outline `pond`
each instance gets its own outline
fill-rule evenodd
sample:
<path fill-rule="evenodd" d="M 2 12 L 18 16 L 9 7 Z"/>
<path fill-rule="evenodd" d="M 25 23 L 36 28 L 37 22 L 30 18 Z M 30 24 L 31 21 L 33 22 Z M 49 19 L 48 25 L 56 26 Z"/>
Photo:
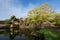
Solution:
<path fill-rule="evenodd" d="M 1 34 L 0 35 L 0 40 L 13 40 L 11 39 L 10 39 L 9 35 L 5 36 L 7 35 Z M 26 38 L 21 36 L 22 37 L 18 36 L 16 36 L 15 35 L 14 40 L 26 40 Z"/>

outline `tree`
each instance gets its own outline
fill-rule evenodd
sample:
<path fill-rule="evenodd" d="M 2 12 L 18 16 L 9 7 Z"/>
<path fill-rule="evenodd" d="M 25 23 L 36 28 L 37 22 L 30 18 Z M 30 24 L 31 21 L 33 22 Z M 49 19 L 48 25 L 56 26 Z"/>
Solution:
<path fill-rule="evenodd" d="M 60 26 L 60 14 L 56 14 L 58 13 L 54 14 L 55 18 L 54 21 L 56 22 L 55 25 Z"/>
<path fill-rule="evenodd" d="M 16 19 L 16 17 L 15 16 L 11 16 L 11 18 L 10 19 L 6 19 L 4 22 L 5 24 L 9 24 L 11 21 Z"/>
<path fill-rule="evenodd" d="M 11 16 L 10 20 L 15 20 L 17 18 L 15 16 Z"/>
<path fill-rule="evenodd" d="M 28 17 L 27 17 L 27 21 L 29 24 L 34 24 L 35 23 L 36 27 L 33 26 L 30 26 L 31 27 L 31 30 L 33 28 L 33 29 L 36 28 L 36 29 L 40 27 L 41 29 L 38 29 L 41 30 L 43 28 L 43 26 L 45 27 L 46 25 L 48 25 L 48 27 L 51 27 L 51 25 L 56 25 L 59 24 L 60 25 L 58 22 L 60 21 L 60 15 L 56 13 L 56 11 L 52 8 L 50 6 L 48 6 L 48 4 L 42 4 L 40 7 L 35 8 L 35 9 L 31 10 L 28 12 L 28 15 L 27 15 Z M 46 31 L 47 33 L 49 33 L 47 34 L 48 35 L 48 34 L 51 35 L 52 37 L 56 36 L 54 34 L 53 35 L 52 34 L 50 34 L 51 33 Z M 44 25 L 42 26 L 43 23 L 46 23 L 46 25 L 45 26 Z M 47 24 L 47 22 L 50 24 Z M 35 30 L 38 31 L 38 30 Z M 47 30 L 50 31 L 50 30 Z M 44 34 L 46 36 L 46 35 Z M 54 39 L 56 39 L 54 38 Z M 57 15 L 56 15 L 57 14 Z M 34 27 L 34 28 L 33 28 Z M 32 30 L 33 31 L 33 30 Z M 42 31 L 43 32 L 43 31 Z M 48 40 L 48 39 L 47 40 Z M 49 40 L 50 40 L 50 39 Z"/>
<path fill-rule="evenodd" d="M 43 4 L 39 7 L 36 8 L 28 12 L 28 18 L 27 22 L 32 23 L 36 23 L 40 22 L 40 26 L 41 28 L 41 24 L 45 21 L 49 21 L 49 23 L 52 19 L 53 21 L 55 17 L 54 17 L 52 13 L 51 15 L 52 12 L 55 13 L 55 9 L 54 11 L 46 2 L 45 4 Z M 51 12 L 51 10 L 52 10 L 52 11 Z"/>

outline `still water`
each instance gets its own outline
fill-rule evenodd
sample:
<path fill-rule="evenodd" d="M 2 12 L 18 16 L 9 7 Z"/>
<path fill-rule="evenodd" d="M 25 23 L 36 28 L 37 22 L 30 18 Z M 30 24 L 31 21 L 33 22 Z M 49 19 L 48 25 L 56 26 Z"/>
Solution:
<path fill-rule="evenodd" d="M 5 36 L 7 35 L 1 34 L 0 35 L 0 40 L 10 40 L 10 39 L 9 35 Z M 26 38 L 24 37 L 16 36 L 15 35 L 14 40 L 26 40 Z"/>

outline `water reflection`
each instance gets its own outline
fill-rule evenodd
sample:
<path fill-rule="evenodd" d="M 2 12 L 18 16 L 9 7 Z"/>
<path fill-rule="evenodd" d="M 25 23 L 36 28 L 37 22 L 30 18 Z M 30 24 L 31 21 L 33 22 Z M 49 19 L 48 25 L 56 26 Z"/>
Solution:
<path fill-rule="evenodd" d="M 18 36 L 15 36 L 14 40 L 26 40 L 26 38 L 21 36 L 22 37 Z"/>
<path fill-rule="evenodd" d="M 0 34 L 0 40 L 9 40 L 10 39 L 9 36 L 5 36 L 4 34 Z"/>
<path fill-rule="evenodd" d="M 20 36 L 16 36 L 12 38 L 12 35 L 10 38 L 8 34 L 7 36 L 3 34 L 0 34 L 0 40 L 26 40 L 25 37 Z"/>
<path fill-rule="evenodd" d="M 13 30 L 13 34 L 11 34 L 10 29 L 11 28 L 6 28 L 8 29 L 1 29 L 4 30 L 4 31 L 0 33 L 0 40 L 25 40 L 27 39 L 23 36 L 20 36 L 19 33 L 14 33 L 14 30 L 17 30 L 15 29 Z"/>

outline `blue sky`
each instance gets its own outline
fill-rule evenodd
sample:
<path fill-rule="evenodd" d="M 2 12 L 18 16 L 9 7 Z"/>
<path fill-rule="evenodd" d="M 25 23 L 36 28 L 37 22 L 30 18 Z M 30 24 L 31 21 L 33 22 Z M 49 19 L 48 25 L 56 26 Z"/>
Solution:
<path fill-rule="evenodd" d="M 60 12 L 60 0 L 0 0 L 0 20 L 8 19 L 12 16 L 14 15 L 18 18 L 22 17 L 26 17 L 28 11 L 35 8 L 35 7 L 39 7 L 42 3 L 43 4 L 47 2 L 51 7 L 55 8 L 57 12 Z"/>

